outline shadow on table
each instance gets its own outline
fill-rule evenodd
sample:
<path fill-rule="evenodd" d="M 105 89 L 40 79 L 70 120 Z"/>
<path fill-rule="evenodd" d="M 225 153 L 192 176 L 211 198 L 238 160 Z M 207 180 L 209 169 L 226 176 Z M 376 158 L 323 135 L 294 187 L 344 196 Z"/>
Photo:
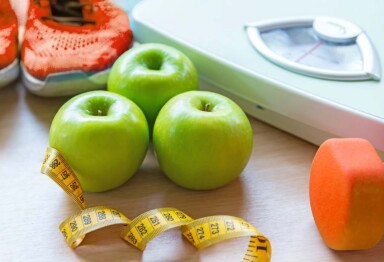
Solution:
<path fill-rule="evenodd" d="M 122 227 L 122 226 L 116 225 L 114 226 L 110 226 L 88 234 L 81 245 L 74 250 L 72 252 L 83 261 L 98 261 L 102 262 L 123 261 L 142 261 L 143 253 L 139 250 L 130 245 L 124 241 L 119 237 Z M 71 251 L 68 246 L 69 252 Z"/>
<path fill-rule="evenodd" d="M 192 217 L 197 218 L 204 216 L 217 215 L 226 215 L 240 216 L 240 212 L 244 209 L 243 205 L 245 197 L 243 193 L 243 179 L 240 177 L 228 185 L 215 190 L 201 191 L 188 190 L 178 186 L 171 181 L 161 172 L 152 148 L 150 148 L 144 161 L 138 172 L 123 185 L 119 188 L 107 192 L 86 194 L 88 200 L 89 206 L 100 205 L 114 205 L 113 207 L 119 209 L 131 219 L 144 212 L 155 208 L 164 207 L 175 207 L 185 212 Z M 228 214 L 228 205 L 231 206 L 230 214 Z"/>
<path fill-rule="evenodd" d="M 64 103 L 72 97 L 41 97 L 33 94 L 28 91 L 23 87 L 22 95 L 24 95 L 26 103 L 30 111 L 39 122 L 48 130 L 54 117 L 56 113 Z"/>
<path fill-rule="evenodd" d="M 140 208 L 139 212 L 161 207 L 174 207 L 182 210 L 192 217 L 197 218 L 205 216 L 220 215 L 227 215 L 240 216 L 240 211 L 244 210 L 243 205 L 243 181 L 241 177 L 221 188 L 213 190 L 201 191 L 186 189 L 178 186 L 162 173 L 156 159 L 153 148 L 149 149 L 146 160 L 138 173 L 134 178 L 125 185 L 126 189 L 127 199 L 145 199 L 148 201 L 140 201 L 145 204 Z M 142 190 L 134 190 L 138 186 L 142 186 Z M 228 214 L 228 205 L 231 206 L 230 214 Z"/>
<path fill-rule="evenodd" d="M 18 122 L 17 116 L 19 112 L 19 97 L 17 88 L 19 84 L 17 81 L 9 85 L 0 89 L 0 130 L 2 131 L 0 137 L 0 148 L 5 148 L 6 141 L 10 141 L 10 137 L 14 134 L 12 134 L 13 126 L 17 125 L 17 120 Z M 4 133 L 6 129 L 10 133 Z"/>
<path fill-rule="evenodd" d="M 365 250 L 347 251 L 332 251 L 333 256 L 335 259 L 335 261 L 346 262 L 359 262 L 364 261 L 375 262 L 384 261 L 384 240 L 381 240 L 377 245 L 370 249 Z"/>

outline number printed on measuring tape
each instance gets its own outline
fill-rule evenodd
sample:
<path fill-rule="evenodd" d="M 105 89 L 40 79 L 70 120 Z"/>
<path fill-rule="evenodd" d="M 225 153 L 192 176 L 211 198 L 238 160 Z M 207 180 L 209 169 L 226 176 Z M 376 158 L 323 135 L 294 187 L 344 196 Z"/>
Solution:
<path fill-rule="evenodd" d="M 56 150 L 48 146 L 41 169 L 41 173 L 48 175 L 55 182 L 65 191 L 78 206 L 80 209 L 84 209 L 86 207 L 85 200 L 83 194 L 83 190 L 80 183 L 78 179 L 73 171 L 67 163 L 62 155 Z"/>
<path fill-rule="evenodd" d="M 143 250 L 148 242 L 161 233 L 167 230 L 187 224 L 193 221 L 193 219 L 183 212 L 175 208 L 160 208 L 148 211 L 142 214 L 133 220 L 124 230 L 121 235 L 123 239 L 130 243 L 141 250 Z"/>
<path fill-rule="evenodd" d="M 130 223 L 130 220 L 123 214 L 117 210 L 108 207 L 102 206 L 98 206 L 94 207 L 85 209 L 78 213 L 70 217 L 65 220 L 60 224 L 59 228 L 65 239 L 67 243 L 70 247 L 75 248 L 81 243 L 84 238 L 86 234 L 101 228 L 107 227 L 107 226 L 119 224 L 126 225 Z"/>
<path fill-rule="evenodd" d="M 214 216 L 206 217 L 194 220 L 184 212 L 175 208 L 170 207 L 153 209 L 142 214 L 131 220 L 126 217 L 123 213 L 115 209 L 104 206 L 98 206 L 89 208 L 85 208 L 86 206 L 81 185 L 75 174 L 58 150 L 48 147 L 40 173 L 46 174 L 58 184 L 71 198 L 78 206 L 81 211 L 66 219 L 60 224 L 59 228 L 67 243 L 71 248 L 75 248 L 80 245 L 82 241 L 88 233 L 108 226 L 120 224 L 124 226 L 120 237 L 137 248 L 143 251 L 148 243 L 159 234 L 170 229 L 177 227 L 188 241 L 198 249 L 201 249 L 228 239 L 240 237 L 251 237 L 247 249 L 242 261 L 270 262 L 272 250 L 269 240 L 248 222 L 240 218 L 231 216 Z"/>

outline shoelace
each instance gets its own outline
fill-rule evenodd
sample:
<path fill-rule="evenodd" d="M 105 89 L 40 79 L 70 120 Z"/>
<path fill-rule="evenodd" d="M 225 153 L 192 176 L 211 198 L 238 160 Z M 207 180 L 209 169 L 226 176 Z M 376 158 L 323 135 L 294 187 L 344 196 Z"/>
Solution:
<path fill-rule="evenodd" d="M 93 11 L 93 4 L 84 2 L 81 3 L 77 0 L 49 0 L 52 14 L 51 16 L 45 16 L 41 18 L 44 20 L 52 20 L 59 23 L 70 25 L 79 26 L 87 24 L 94 24 L 97 23 L 93 20 L 87 20 L 83 18 L 82 9 L 86 6 L 90 6 Z M 39 4 L 40 0 L 35 0 L 35 2 Z"/>

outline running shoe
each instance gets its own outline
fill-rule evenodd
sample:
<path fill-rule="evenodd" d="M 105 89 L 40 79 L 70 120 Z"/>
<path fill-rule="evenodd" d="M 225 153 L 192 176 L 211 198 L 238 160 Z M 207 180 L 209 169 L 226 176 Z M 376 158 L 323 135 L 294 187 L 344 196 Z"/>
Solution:
<path fill-rule="evenodd" d="M 133 35 L 130 26 L 128 16 L 125 12 L 110 1 L 104 0 L 30 0 L 30 4 L 21 54 L 22 61 L 21 66 L 24 85 L 33 93 L 43 96 L 67 96 L 98 89 L 105 89 L 109 72 L 115 60 L 133 44 Z"/>
<path fill-rule="evenodd" d="M 1 0 L 0 3 L 0 87 L 4 87 L 17 78 L 19 73 L 18 59 L 17 54 L 18 56 L 18 26 L 17 19 L 16 15 L 11 6 L 9 0 Z"/>

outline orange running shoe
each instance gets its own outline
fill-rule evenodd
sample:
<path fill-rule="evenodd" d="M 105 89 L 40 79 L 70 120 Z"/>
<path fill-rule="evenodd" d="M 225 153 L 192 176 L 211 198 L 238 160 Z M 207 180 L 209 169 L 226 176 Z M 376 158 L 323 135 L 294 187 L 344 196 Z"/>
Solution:
<path fill-rule="evenodd" d="M 9 0 L 1 0 L 0 3 L 0 87 L 5 86 L 17 78 L 19 71 L 18 60 L 17 56 L 18 52 L 18 27 L 17 18 L 15 13 L 11 7 Z"/>
<path fill-rule="evenodd" d="M 22 61 L 21 66 L 24 85 L 33 93 L 43 96 L 59 96 L 72 95 L 87 91 L 105 88 L 110 68 L 116 59 L 133 44 L 133 36 L 127 14 L 111 2 L 106 0 L 30 0 L 25 34 L 21 53 Z"/>

